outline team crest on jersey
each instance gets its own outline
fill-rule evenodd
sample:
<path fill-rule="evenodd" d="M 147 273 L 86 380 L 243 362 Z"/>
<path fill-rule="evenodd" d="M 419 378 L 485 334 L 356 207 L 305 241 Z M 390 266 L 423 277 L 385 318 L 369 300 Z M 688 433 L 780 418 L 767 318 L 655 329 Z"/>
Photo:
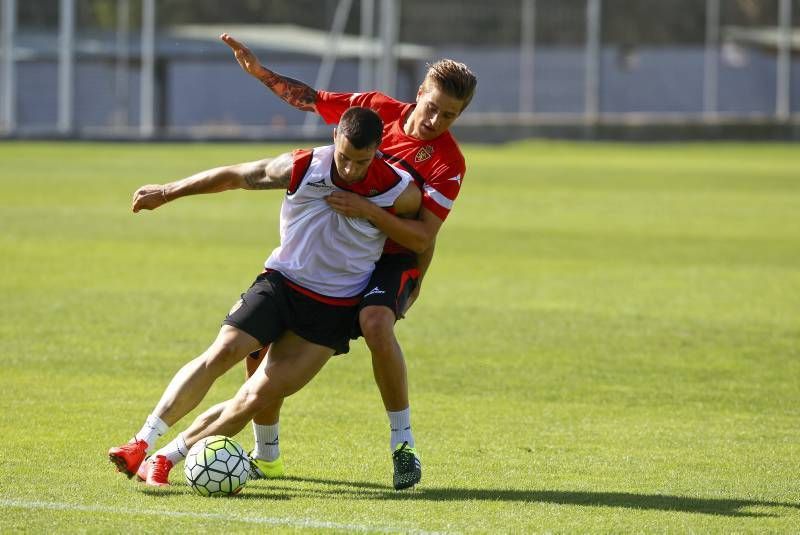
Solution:
<path fill-rule="evenodd" d="M 420 148 L 415 157 L 415 163 L 419 163 L 429 159 L 432 155 L 434 151 L 433 145 L 427 145 Z"/>

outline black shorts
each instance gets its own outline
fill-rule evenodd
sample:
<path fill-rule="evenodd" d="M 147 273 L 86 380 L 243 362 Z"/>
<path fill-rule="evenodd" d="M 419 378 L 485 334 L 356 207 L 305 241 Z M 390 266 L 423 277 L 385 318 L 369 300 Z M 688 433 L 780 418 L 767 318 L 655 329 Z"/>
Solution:
<path fill-rule="evenodd" d="M 251 335 L 265 346 L 277 340 L 287 329 L 310 342 L 328 347 L 334 350 L 336 355 L 349 352 L 349 339 L 353 323 L 357 320 L 358 303 L 334 298 L 325 303 L 302 292 L 278 271 L 269 271 L 259 275 L 249 289 L 241 297 L 228 314 L 223 323 L 237 328 Z"/>
<path fill-rule="evenodd" d="M 360 302 L 358 306 L 359 311 L 363 308 L 369 306 L 387 306 L 394 312 L 397 319 L 405 309 L 409 298 L 418 285 L 420 273 L 417 264 L 417 259 L 415 255 L 407 254 L 384 254 L 378 261 Z"/>

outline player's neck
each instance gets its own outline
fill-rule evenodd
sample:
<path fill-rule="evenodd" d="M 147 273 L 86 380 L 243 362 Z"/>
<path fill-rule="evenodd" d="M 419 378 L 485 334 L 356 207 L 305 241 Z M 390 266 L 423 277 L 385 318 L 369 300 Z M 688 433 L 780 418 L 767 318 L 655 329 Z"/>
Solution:
<path fill-rule="evenodd" d="M 365 180 L 368 173 L 365 173 L 364 176 L 356 180 L 348 182 L 341 178 L 336 167 L 335 163 L 332 163 L 330 173 L 331 179 L 334 184 L 335 185 L 343 189 L 349 189 L 353 186 Z"/>
<path fill-rule="evenodd" d="M 413 138 L 418 139 L 413 133 L 413 120 L 414 110 L 416 109 L 416 105 L 412 105 L 404 118 L 403 125 L 403 130 L 406 135 Z"/>

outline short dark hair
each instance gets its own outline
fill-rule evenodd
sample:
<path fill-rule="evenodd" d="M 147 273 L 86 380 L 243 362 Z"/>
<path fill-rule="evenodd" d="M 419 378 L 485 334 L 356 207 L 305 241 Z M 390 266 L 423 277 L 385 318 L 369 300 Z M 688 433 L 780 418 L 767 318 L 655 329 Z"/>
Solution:
<path fill-rule="evenodd" d="M 463 102 L 462 111 L 468 106 L 474 94 L 477 84 L 477 79 L 475 75 L 465 64 L 449 59 L 442 59 L 432 64 L 428 64 L 428 69 L 423 84 L 429 81 L 433 82 L 442 91 L 446 94 Z"/>
<path fill-rule="evenodd" d="M 355 149 L 362 149 L 379 145 L 382 139 L 383 127 L 383 122 L 378 114 L 369 108 L 355 106 L 347 109 L 341 117 L 338 126 L 337 131 L 346 137 Z"/>

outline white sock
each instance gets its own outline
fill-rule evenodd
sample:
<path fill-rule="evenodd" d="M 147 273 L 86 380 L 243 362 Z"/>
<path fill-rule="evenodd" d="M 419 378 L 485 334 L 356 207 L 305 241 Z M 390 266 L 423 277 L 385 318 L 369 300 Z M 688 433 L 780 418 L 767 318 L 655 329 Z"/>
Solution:
<path fill-rule="evenodd" d="M 183 434 L 179 434 L 178 436 L 162 448 L 155 452 L 154 457 L 157 455 L 161 455 L 165 457 L 174 465 L 183 460 L 188 455 L 188 449 L 184 440 Z"/>
<path fill-rule="evenodd" d="M 148 445 L 148 454 L 153 447 L 154 448 L 156 440 L 166 433 L 169 427 L 166 423 L 157 416 L 151 414 L 147 417 L 146 421 L 141 429 L 134 437 L 138 440 L 144 440 Z"/>
<path fill-rule="evenodd" d="M 387 413 L 390 423 L 391 434 L 390 435 L 390 445 L 391 451 L 395 451 L 396 447 L 404 442 L 408 442 L 408 447 L 414 448 L 415 443 L 411 429 L 410 416 L 410 407 L 404 410 L 395 412 L 387 411 Z"/>
<path fill-rule="evenodd" d="M 261 460 L 272 461 L 276 460 L 280 456 L 279 447 L 279 423 L 268 425 L 257 424 L 253 421 L 253 427 L 255 439 L 255 447 L 252 454 L 253 457 Z"/>

